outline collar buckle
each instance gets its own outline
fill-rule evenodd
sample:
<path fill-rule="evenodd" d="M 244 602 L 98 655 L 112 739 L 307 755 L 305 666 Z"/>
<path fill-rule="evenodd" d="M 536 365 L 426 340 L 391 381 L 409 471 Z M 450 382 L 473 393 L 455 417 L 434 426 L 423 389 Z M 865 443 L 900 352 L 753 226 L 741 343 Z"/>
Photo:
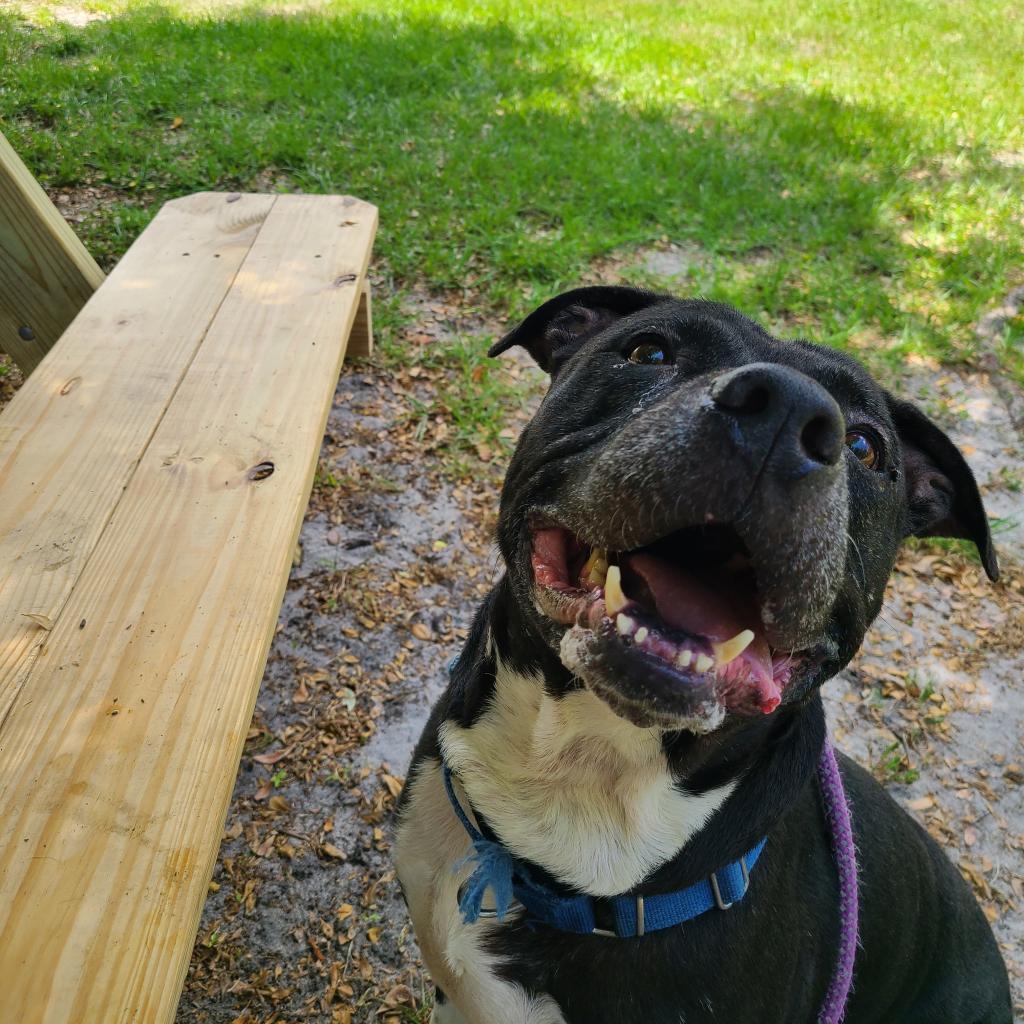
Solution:
<path fill-rule="evenodd" d="M 724 911 L 730 909 L 734 904 L 735 900 L 727 903 L 723 901 L 716 873 L 712 872 L 709 879 L 715 903 L 718 909 Z M 743 884 L 743 890 L 735 899 L 741 899 L 745 896 L 749 886 L 749 871 L 746 862 L 746 857 L 742 856 L 739 860 Z"/>

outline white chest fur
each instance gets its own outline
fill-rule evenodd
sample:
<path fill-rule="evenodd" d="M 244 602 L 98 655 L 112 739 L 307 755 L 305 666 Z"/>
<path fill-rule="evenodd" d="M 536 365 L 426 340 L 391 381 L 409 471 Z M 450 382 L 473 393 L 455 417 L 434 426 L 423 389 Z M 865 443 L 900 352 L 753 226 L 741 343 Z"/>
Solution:
<path fill-rule="evenodd" d="M 677 853 L 733 791 L 735 781 L 701 794 L 688 794 L 673 778 L 656 729 L 640 729 L 616 715 L 590 691 L 576 691 L 557 701 L 546 695 L 540 678 L 516 674 L 499 663 L 493 702 L 468 730 L 450 721 L 441 725 L 440 740 L 445 760 L 457 774 L 471 802 L 515 855 L 539 864 L 562 881 L 592 895 L 609 896 L 628 891 Z"/>
<path fill-rule="evenodd" d="M 421 766 L 412 782 L 398 830 L 395 847 L 396 868 L 403 887 L 423 959 L 435 983 L 445 991 L 448 1002 L 435 1008 L 431 1024 L 566 1024 L 557 1004 L 549 996 L 528 994 L 521 986 L 505 981 L 497 974 L 495 956 L 486 949 L 484 941 L 491 930 L 505 926 L 498 921 L 482 919 L 471 925 L 463 923 L 457 904 L 459 886 L 472 869 L 468 865 L 456 871 L 454 866 L 471 852 L 469 840 L 461 824 L 456 820 L 444 790 L 440 765 L 434 760 Z"/>

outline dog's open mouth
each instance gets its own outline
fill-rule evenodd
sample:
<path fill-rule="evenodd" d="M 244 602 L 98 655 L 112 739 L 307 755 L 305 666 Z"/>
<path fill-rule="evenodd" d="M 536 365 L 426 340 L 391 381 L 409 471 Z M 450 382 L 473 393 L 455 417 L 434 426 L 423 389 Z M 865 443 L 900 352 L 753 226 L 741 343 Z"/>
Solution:
<path fill-rule="evenodd" d="M 773 650 L 766 639 L 761 618 L 754 565 L 737 533 L 727 524 L 684 528 L 639 549 L 617 552 L 591 547 L 565 528 L 547 525 L 532 530 L 532 561 L 538 608 L 549 618 L 567 627 L 575 660 L 580 660 L 580 644 L 585 639 L 589 660 L 603 662 L 608 671 L 643 672 L 651 681 L 652 696 L 660 696 L 658 703 L 694 708 L 700 703 L 734 711 L 770 713 L 778 706 L 799 655 Z"/>

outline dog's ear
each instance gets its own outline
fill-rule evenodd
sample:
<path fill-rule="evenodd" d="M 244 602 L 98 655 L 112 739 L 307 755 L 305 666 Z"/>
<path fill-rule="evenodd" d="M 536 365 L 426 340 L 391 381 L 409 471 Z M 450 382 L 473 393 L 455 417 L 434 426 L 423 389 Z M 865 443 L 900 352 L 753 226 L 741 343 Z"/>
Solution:
<path fill-rule="evenodd" d="M 488 354 L 496 356 L 517 345 L 523 346 L 543 370 L 552 374 L 585 342 L 622 317 L 664 300 L 665 296 L 634 288 L 617 286 L 595 286 L 579 288 L 562 294 L 546 302 L 491 347 Z"/>
<path fill-rule="evenodd" d="M 997 580 L 999 573 L 997 560 L 986 515 L 976 481 L 962 454 L 949 437 L 913 404 L 888 396 L 890 411 L 902 444 L 904 482 L 907 504 L 906 534 L 920 536 L 941 536 L 967 539 L 975 544 L 986 572 L 991 580 Z"/>

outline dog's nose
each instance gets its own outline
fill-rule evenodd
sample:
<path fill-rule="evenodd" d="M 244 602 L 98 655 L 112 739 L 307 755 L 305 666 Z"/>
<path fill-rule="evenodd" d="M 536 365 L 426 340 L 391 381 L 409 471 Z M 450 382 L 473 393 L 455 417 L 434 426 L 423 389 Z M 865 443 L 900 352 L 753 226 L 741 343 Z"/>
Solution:
<path fill-rule="evenodd" d="M 738 439 L 752 454 L 771 455 L 775 470 L 800 477 L 816 469 L 835 465 L 840 459 L 844 446 L 845 426 L 843 415 L 835 400 L 819 383 L 791 367 L 768 363 L 753 363 L 732 370 L 717 378 L 711 385 L 710 394 L 717 409 L 734 419 L 740 435 Z"/>

